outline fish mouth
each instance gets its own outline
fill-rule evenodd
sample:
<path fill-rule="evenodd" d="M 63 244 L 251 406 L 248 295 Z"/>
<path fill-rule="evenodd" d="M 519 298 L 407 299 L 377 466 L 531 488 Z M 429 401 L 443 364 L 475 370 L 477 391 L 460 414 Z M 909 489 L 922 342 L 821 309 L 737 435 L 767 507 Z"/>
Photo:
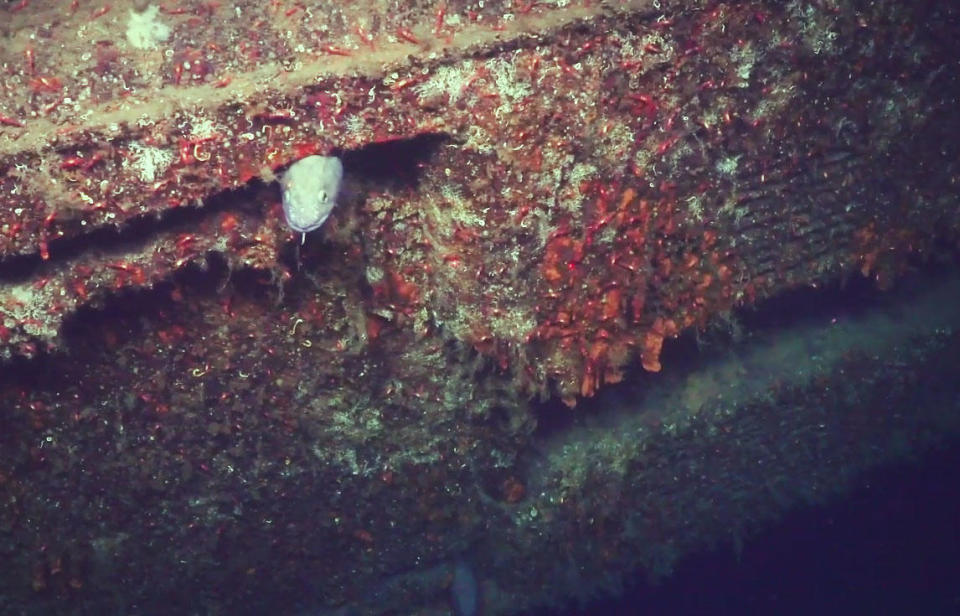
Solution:
<path fill-rule="evenodd" d="M 298 225 L 291 222 L 288 222 L 289 227 L 293 230 L 299 233 L 308 233 L 321 227 L 325 221 L 325 219 L 319 222 L 304 226 Z"/>

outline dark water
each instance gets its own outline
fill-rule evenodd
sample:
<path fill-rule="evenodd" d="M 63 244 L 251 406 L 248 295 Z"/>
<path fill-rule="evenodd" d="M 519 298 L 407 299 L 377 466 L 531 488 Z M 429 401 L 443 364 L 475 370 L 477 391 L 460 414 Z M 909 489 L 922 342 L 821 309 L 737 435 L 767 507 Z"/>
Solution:
<path fill-rule="evenodd" d="M 799 508 L 775 525 L 747 540 L 738 559 L 730 545 L 682 560 L 672 576 L 654 587 L 642 581 L 622 597 L 564 611 L 532 611 L 529 616 L 643 615 L 786 614 L 960 614 L 960 442 L 929 454 L 913 463 L 879 469 L 862 476 L 853 492 L 828 506 Z"/>

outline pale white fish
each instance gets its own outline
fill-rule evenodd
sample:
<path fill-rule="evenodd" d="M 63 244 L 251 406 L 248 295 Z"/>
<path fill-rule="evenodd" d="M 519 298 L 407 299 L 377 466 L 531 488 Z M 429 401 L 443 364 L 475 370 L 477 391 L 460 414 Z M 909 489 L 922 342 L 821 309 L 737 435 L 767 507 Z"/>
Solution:
<path fill-rule="evenodd" d="M 281 177 L 282 197 L 283 210 L 287 224 L 294 230 L 302 234 L 302 244 L 305 239 L 305 234 L 318 228 L 326 221 L 336 203 L 343 178 L 343 167 L 339 157 L 312 155 L 294 162 Z"/>

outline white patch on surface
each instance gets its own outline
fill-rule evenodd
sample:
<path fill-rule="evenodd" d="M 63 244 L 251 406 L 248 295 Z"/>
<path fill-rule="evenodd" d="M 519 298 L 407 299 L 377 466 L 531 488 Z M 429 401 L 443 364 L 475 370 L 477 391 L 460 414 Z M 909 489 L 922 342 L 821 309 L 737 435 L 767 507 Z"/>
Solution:
<path fill-rule="evenodd" d="M 131 10 L 127 26 L 126 35 L 128 41 L 134 48 L 145 50 L 155 49 L 160 43 L 167 40 L 171 33 L 171 28 L 162 22 L 156 21 L 159 13 L 159 7 L 150 4 L 141 14 Z"/>
<path fill-rule="evenodd" d="M 131 150 L 134 156 L 132 165 L 137 172 L 141 180 L 146 183 L 154 182 L 157 178 L 162 175 L 174 160 L 174 156 L 172 152 L 153 146 L 145 146 L 135 143 L 131 145 Z"/>
<path fill-rule="evenodd" d="M 514 61 L 501 58 L 495 58 L 486 64 L 497 91 L 501 97 L 501 104 L 497 111 L 501 115 L 511 112 L 515 103 L 531 95 L 533 91 L 531 85 L 519 79 Z"/>
<path fill-rule="evenodd" d="M 215 137 L 217 133 L 217 125 L 212 119 L 201 116 L 194 118 L 191 134 L 197 139 L 207 139 Z"/>
<path fill-rule="evenodd" d="M 716 168 L 718 172 L 726 176 L 733 176 L 736 174 L 741 156 L 735 156 L 727 155 L 729 156 L 724 156 L 719 159 L 716 164 Z"/>
<path fill-rule="evenodd" d="M 446 95 L 448 99 L 448 104 L 453 104 L 458 101 L 475 70 L 472 62 L 468 62 L 461 66 L 440 66 L 429 79 L 414 88 L 421 100 L 426 100 L 435 96 Z"/>

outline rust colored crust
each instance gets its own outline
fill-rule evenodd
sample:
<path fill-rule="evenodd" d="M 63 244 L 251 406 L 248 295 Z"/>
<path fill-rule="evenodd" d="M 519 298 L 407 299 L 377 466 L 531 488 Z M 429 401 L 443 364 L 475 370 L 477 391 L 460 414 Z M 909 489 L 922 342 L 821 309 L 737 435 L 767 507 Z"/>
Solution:
<path fill-rule="evenodd" d="M 930 93 L 954 83 L 933 41 L 918 51 L 886 26 L 908 10 L 890 1 L 860 13 L 810 5 L 665 3 L 655 12 L 649 3 L 492 6 L 480 10 L 450 2 L 391 13 L 354 3 L 319 14 L 298 5 L 185 2 L 154 15 L 171 33 L 153 49 L 135 49 L 129 41 L 130 7 L 118 2 L 92 14 L 61 1 L 40 7 L 9 6 L 11 43 L 5 47 L 0 152 L 0 275 L 6 272 L 0 340 L 5 355 L 29 355 L 58 343 L 61 323 L 80 306 L 97 303 L 128 286 L 149 286 L 215 251 L 237 266 L 267 269 L 286 277 L 276 255 L 291 236 L 279 221 L 276 190 L 228 194 L 315 152 L 360 151 L 364 147 L 432 134 L 447 138 L 444 146 L 422 165 L 414 189 L 403 192 L 359 181 L 359 204 L 340 211 L 341 240 L 364 246 L 373 297 L 365 311 L 396 327 L 396 305 L 381 299 L 398 293 L 422 330 L 438 327 L 490 358 L 529 392 L 560 393 L 570 402 L 618 379 L 620 367 L 634 355 L 656 372 L 663 340 L 734 307 L 796 285 L 817 284 L 855 270 L 887 283 L 911 255 L 928 252 L 938 238 L 955 236 L 958 215 L 946 200 L 956 169 L 940 152 L 942 118 L 955 99 Z M 96 230 L 126 229 L 135 222 L 148 227 L 131 242 L 98 252 Z M 190 224 L 171 224 L 170 211 L 197 207 Z"/>

